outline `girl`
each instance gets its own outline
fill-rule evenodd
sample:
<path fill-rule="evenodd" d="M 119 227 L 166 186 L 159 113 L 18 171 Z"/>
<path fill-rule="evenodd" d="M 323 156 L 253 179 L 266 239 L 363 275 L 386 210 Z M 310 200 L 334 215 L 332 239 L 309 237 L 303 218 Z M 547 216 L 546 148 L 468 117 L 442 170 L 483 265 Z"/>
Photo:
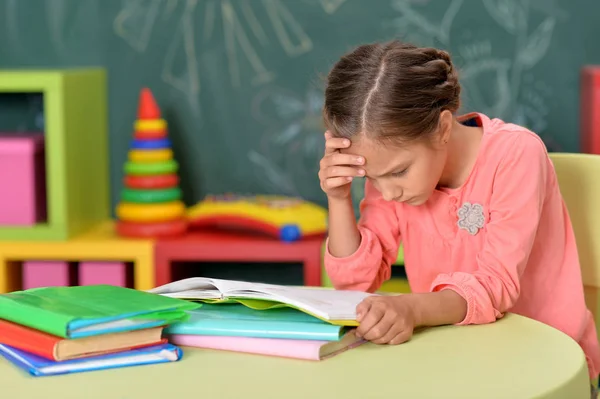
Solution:
<path fill-rule="evenodd" d="M 552 163 L 540 138 L 525 128 L 477 113 L 457 117 L 461 87 L 448 52 L 393 41 L 386 44 L 363 45 L 341 58 L 328 75 L 323 114 L 327 128 L 325 154 L 321 161 L 319 175 L 322 188 L 328 196 L 329 224 L 325 267 L 335 288 L 374 292 L 390 277 L 390 266 L 397 256 L 400 240 L 404 244 L 407 276 L 413 293 L 408 295 L 372 297 L 358 305 L 359 335 L 377 344 L 399 344 L 409 340 L 415 327 L 451 324 L 464 325 L 494 322 L 509 311 L 535 319 L 561 330 L 579 343 L 586 355 L 591 379 L 597 378 L 600 365 L 600 351 L 593 317 L 585 305 L 580 268 L 574 235 L 568 213 L 560 193 Z M 360 221 L 356 222 L 350 195 L 350 184 L 355 177 L 366 177 L 364 198 L 360 205 Z"/>

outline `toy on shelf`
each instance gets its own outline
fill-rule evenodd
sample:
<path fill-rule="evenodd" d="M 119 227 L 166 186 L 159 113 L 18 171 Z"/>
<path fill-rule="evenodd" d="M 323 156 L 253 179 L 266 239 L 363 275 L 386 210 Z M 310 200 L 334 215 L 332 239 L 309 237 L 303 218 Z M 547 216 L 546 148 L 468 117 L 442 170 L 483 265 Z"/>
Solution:
<path fill-rule="evenodd" d="M 260 232 L 276 237 L 284 241 L 292 242 L 308 236 L 324 235 L 327 230 L 327 213 L 326 209 L 315 204 L 298 198 L 272 195 L 242 196 L 227 194 L 219 196 L 208 196 L 197 204 L 188 209 L 188 220 L 190 228 L 205 227 L 230 228 Z"/>
<path fill-rule="evenodd" d="M 116 225 L 117 233 L 122 236 L 131 237 L 163 237 L 183 234 L 187 229 L 187 222 L 185 216 L 185 206 L 181 199 L 182 195 L 177 174 L 178 164 L 173 158 L 173 153 L 167 131 L 167 123 L 161 116 L 159 108 L 149 88 L 143 88 L 140 94 L 138 113 L 138 118 L 135 123 L 134 135 L 128 155 L 128 159 L 124 166 L 124 187 L 121 192 L 121 201 L 117 206 L 116 212 L 119 220 Z"/>

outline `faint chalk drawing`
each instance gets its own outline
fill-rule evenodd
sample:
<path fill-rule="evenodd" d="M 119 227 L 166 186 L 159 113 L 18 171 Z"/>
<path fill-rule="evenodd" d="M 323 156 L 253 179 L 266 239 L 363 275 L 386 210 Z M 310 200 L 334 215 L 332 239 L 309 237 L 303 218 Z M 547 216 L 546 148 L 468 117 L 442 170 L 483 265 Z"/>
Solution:
<path fill-rule="evenodd" d="M 248 157 L 251 162 L 263 172 L 268 188 L 271 193 L 280 193 L 284 195 L 295 196 L 299 195 L 292 180 L 286 178 L 286 174 L 265 156 L 260 154 L 252 150 L 248 153 Z"/>
<path fill-rule="evenodd" d="M 555 0 L 483 0 L 483 4 L 491 19 L 505 30 L 514 44 L 512 54 L 506 54 L 506 45 L 500 46 L 502 50 L 495 51 L 492 41 L 478 38 L 475 42 L 465 42 L 465 36 L 461 37 L 455 55 L 455 63 L 460 64 L 459 71 L 464 91 L 463 102 L 469 107 L 509 121 L 520 122 L 531 128 L 535 127 L 538 134 L 542 134 L 547 125 L 547 107 L 546 102 L 550 96 L 547 92 L 530 89 L 523 82 L 524 75 L 538 64 L 548 52 L 558 18 L 564 18 L 569 15 L 557 7 Z M 433 20 L 417 8 L 425 6 L 409 0 L 392 0 L 392 7 L 402 15 L 391 22 L 395 31 L 405 39 L 423 45 L 441 45 L 452 50 L 452 24 L 462 5 L 463 0 L 454 0 L 449 2 L 441 21 Z M 530 20 L 540 20 L 534 13 L 541 13 L 543 21 L 531 31 L 529 28 Z M 532 86 L 543 84 L 543 82 L 533 81 Z"/>
<path fill-rule="evenodd" d="M 234 87 L 239 87 L 241 83 L 240 67 L 238 57 L 238 53 L 236 44 L 240 45 L 242 51 L 250 63 L 256 75 L 252 79 L 252 84 L 262 84 L 268 82 L 273 79 L 274 74 L 266 69 L 262 61 L 252 46 L 246 33 L 243 28 L 233 7 L 229 0 L 221 0 L 221 7 L 225 41 L 229 64 L 229 69 L 231 77 L 231 82 Z"/>
<path fill-rule="evenodd" d="M 269 86 L 259 92 L 254 98 L 252 104 L 252 114 L 254 119 L 262 123 L 266 128 L 257 147 L 254 152 L 264 156 L 258 164 L 256 159 L 251 159 L 257 173 L 262 173 L 272 186 L 279 181 L 285 181 L 292 185 L 294 192 L 305 197 L 320 191 L 318 177 L 319 159 L 323 156 L 324 146 L 324 128 L 321 115 L 323 104 L 323 92 L 312 86 L 307 89 L 303 97 L 293 92 L 280 88 Z M 265 162 L 270 166 L 266 169 Z M 267 175 L 265 170 L 272 174 Z"/>
<path fill-rule="evenodd" d="M 201 2 L 200 16 L 197 15 L 197 0 L 122 0 L 123 7 L 118 13 L 113 21 L 113 31 L 139 53 L 143 53 L 149 46 L 153 31 L 157 24 L 173 24 L 173 15 L 181 22 L 168 32 L 173 32 L 165 57 L 162 78 L 167 83 L 186 94 L 193 109 L 197 107 L 201 76 L 198 67 L 198 58 L 214 40 L 223 40 L 231 85 L 236 88 L 246 84 L 261 85 L 270 82 L 275 78 L 275 74 L 267 64 L 259 49 L 273 46 L 271 37 L 275 37 L 288 56 L 295 57 L 313 50 L 313 43 L 288 3 L 281 0 L 257 1 L 205 0 Z M 315 0 L 314 6 L 321 7 L 326 13 L 334 13 L 346 0 Z M 266 16 L 268 23 L 257 15 L 261 10 Z M 180 64 L 184 65 L 184 71 L 176 75 L 173 71 L 181 69 Z M 197 29 L 198 22 L 202 28 Z"/>
<path fill-rule="evenodd" d="M 184 12 L 178 25 L 178 29 L 170 45 L 165 58 L 164 65 L 161 76 L 164 81 L 185 94 L 193 112 L 198 115 L 200 111 L 199 100 L 198 96 L 200 89 L 199 75 L 195 41 L 194 16 L 194 11 L 197 5 L 198 0 L 187 0 Z M 184 63 L 185 67 L 180 76 L 176 76 L 174 72 L 179 66 L 178 60 L 176 56 L 180 47 L 183 47 L 185 58 Z"/>
<path fill-rule="evenodd" d="M 334 14 L 346 1 L 347 0 L 319 0 L 322 6 L 326 13 L 330 14 Z"/>
<path fill-rule="evenodd" d="M 67 6 L 64 0 L 57 0 L 50 3 L 48 2 L 45 4 L 47 8 L 47 12 L 45 13 L 50 33 L 50 37 L 56 49 L 62 53 L 64 50 L 64 46 L 62 30 L 65 25 Z"/>
<path fill-rule="evenodd" d="M 468 95 L 469 103 L 467 104 L 483 110 L 491 115 L 504 115 L 510 107 L 511 97 L 509 78 L 510 60 L 502 60 L 487 58 L 482 59 L 469 62 L 460 70 L 460 75 Z M 493 91 L 487 92 L 489 86 Z"/>
<path fill-rule="evenodd" d="M 266 34 L 248 1 L 249 0 L 244 0 L 241 2 L 242 10 L 243 14 L 251 29 L 254 34 L 261 44 L 261 45 L 266 46 L 269 42 Z"/>
<path fill-rule="evenodd" d="M 402 17 L 398 18 L 393 22 L 398 30 L 405 34 L 413 29 L 417 28 L 432 39 L 436 39 L 445 44 L 449 43 L 450 35 L 450 29 L 455 18 L 464 0 L 452 0 L 449 5 L 444 14 L 441 21 L 434 22 L 415 10 L 412 3 L 407 0 L 393 0 L 392 7 L 401 13 Z"/>
<path fill-rule="evenodd" d="M 116 34 L 124 39 L 132 48 L 141 53 L 145 51 L 148 45 L 153 28 L 156 21 L 161 3 L 161 0 L 125 0 L 124 7 L 117 15 L 113 23 L 113 28 Z M 167 6 L 173 6 L 170 0 Z"/>
<path fill-rule="evenodd" d="M 177 7 L 178 5 L 179 0 L 167 0 L 166 11 L 165 15 L 167 16 L 173 13 Z"/>
<path fill-rule="evenodd" d="M 526 13 L 526 9 L 519 0 L 483 0 L 483 4 L 492 18 L 510 34 L 516 34 L 527 26 Z"/>
<path fill-rule="evenodd" d="M 214 28 L 215 14 L 215 10 L 216 4 L 213 2 L 207 2 L 205 6 L 204 13 L 204 24 L 203 37 L 204 43 L 210 42 Z"/>
<path fill-rule="evenodd" d="M 18 0 L 7 0 L 5 3 L 5 12 L 3 13 L 5 16 L 4 20 L 4 24 L 7 28 L 8 36 L 9 41 L 15 45 L 13 47 L 21 51 L 24 47 L 19 44 L 21 41 L 19 33 L 19 29 L 18 22 L 19 21 L 18 14 Z"/>
<path fill-rule="evenodd" d="M 308 52 L 313 49 L 312 41 L 304 31 L 301 25 L 284 5 L 280 0 L 263 0 L 263 4 L 271 21 L 277 36 L 282 46 L 288 55 L 295 56 Z M 286 29 L 286 26 L 298 39 L 298 44 L 294 45 Z"/>
<path fill-rule="evenodd" d="M 540 24 L 532 34 L 528 37 L 527 41 L 523 47 L 519 49 L 517 56 L 517 61 L 525 67 L 530 68 L 534 66 L 546 53 L 550 45 L 553 31 L 556 21 L 554 17 L 549 17 Z"/>

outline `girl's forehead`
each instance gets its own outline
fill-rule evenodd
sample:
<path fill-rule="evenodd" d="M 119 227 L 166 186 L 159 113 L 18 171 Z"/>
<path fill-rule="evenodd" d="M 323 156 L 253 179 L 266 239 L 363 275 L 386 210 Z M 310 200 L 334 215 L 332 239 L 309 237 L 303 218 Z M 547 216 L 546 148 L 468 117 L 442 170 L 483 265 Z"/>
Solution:
<path fill-rule="evenodd" d="M 410 150 L 394 146 L 372 141 L 361 141 L 353 142 L 349 148 L 341 149 L 340 152 L 347 154 L 355 155 L 363 157 L 366 161 L 364 166 L 368 173 L 375 174 L 383 170 L 387 170 L 392 163 L 395 164 L 409 160 L 411 156 Z"/>

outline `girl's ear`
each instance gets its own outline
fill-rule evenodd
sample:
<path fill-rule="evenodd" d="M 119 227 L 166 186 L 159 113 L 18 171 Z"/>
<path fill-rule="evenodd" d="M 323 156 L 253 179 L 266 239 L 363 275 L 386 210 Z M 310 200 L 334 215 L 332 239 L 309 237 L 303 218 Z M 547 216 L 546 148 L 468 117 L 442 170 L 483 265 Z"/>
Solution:
<path fill-rule="evenodd" d="M 437 131 L 433 134 L 432 141 L 435 146 L 440 149 L 444 148 L 449 141 L 453 123 L 453 116 L 451 112 L 447 110 L 443 110 L 440 114 Z"/>
<path fill-rule="evenodd" d="M 448 143 L 452 129 L 453 122 L 454 118 L 451 112 L 447 110 L 443 110 L 440 115 L 439 124 L 440 129 L 439 134 L 440 144 L 444 144 Z"/>

